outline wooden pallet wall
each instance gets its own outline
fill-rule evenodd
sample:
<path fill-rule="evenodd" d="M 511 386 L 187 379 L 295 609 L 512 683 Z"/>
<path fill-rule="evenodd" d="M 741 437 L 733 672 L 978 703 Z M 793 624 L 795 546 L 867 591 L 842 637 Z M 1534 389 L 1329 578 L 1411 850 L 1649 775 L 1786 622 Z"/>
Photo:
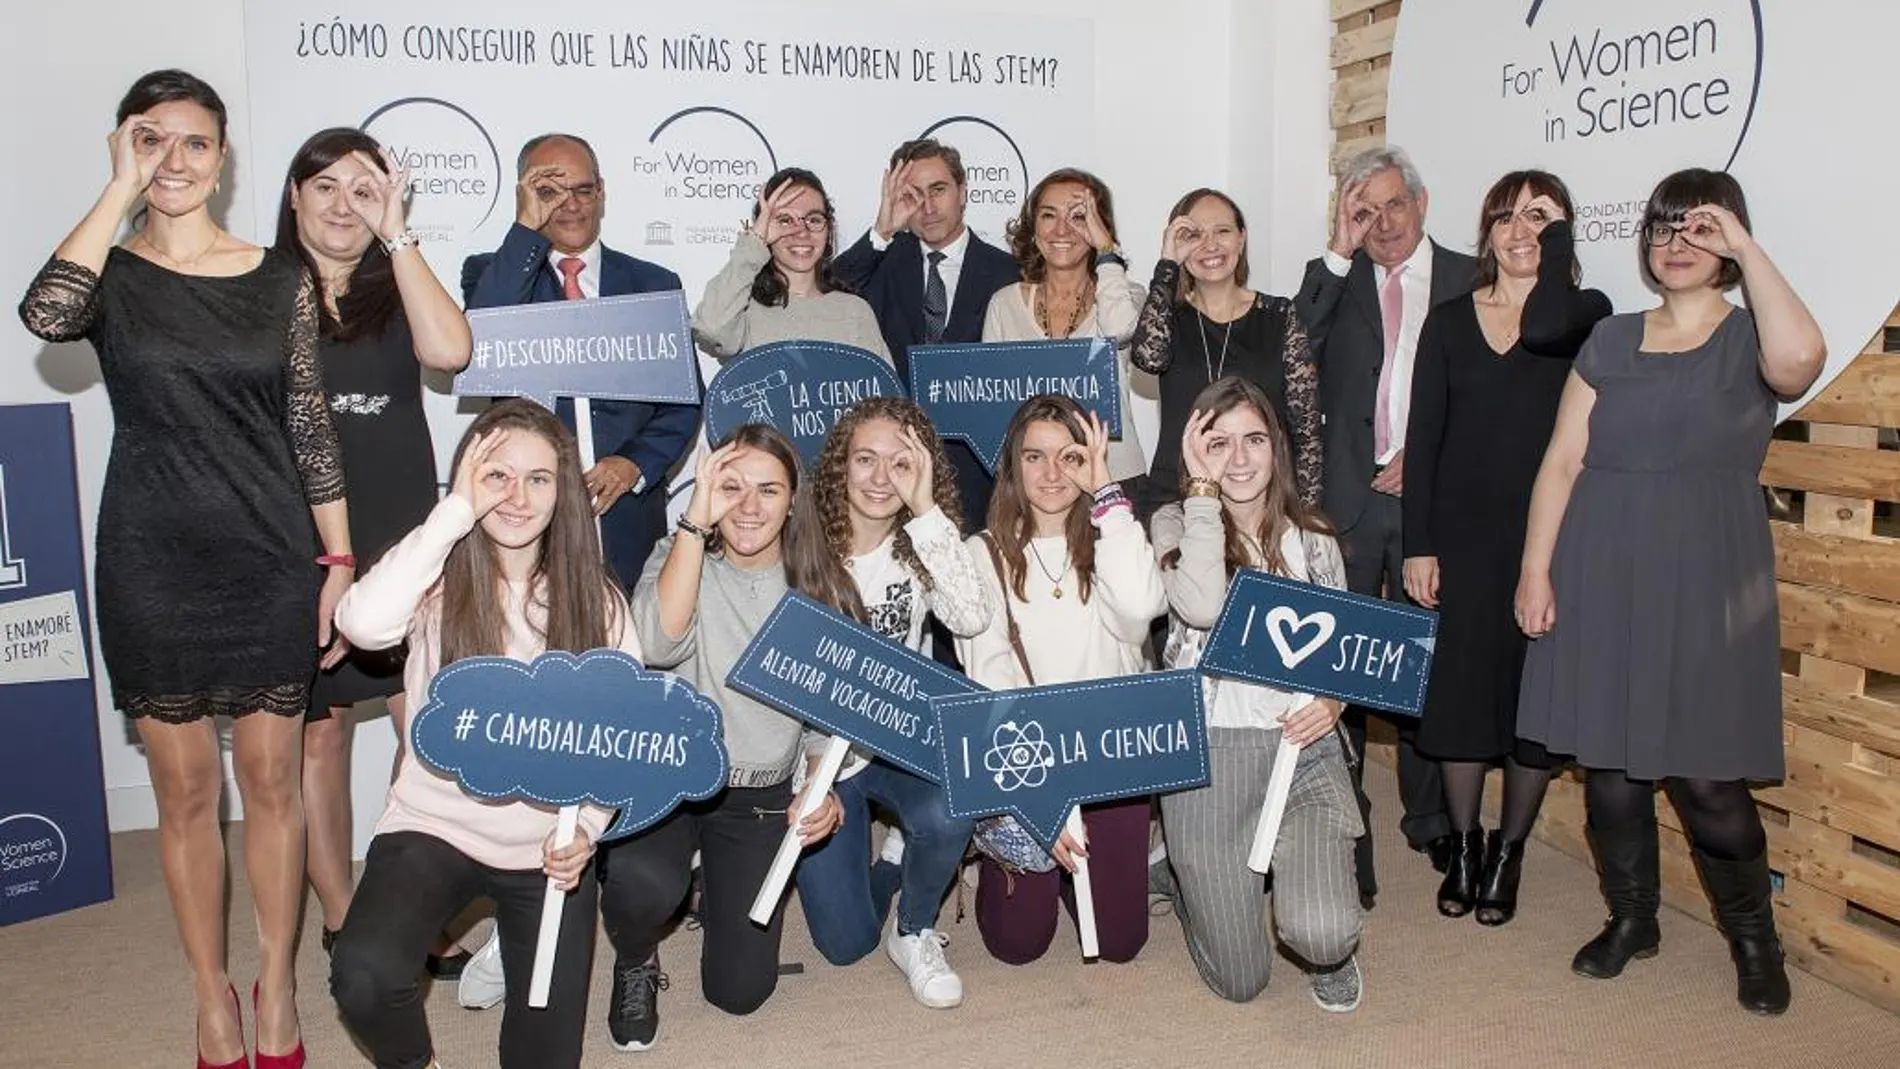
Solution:
<path fill-rule="evenodd" d="M 1787 780 L 1780 786 L 1758 791 L 1778 883 L 1777 914 L 1785 947 L 1798 966 L 1888 1009 L 1900 1013 L 1900 537 L 1894 502 L 1900 502 L 1900 460 L 1892 429 L 1900 426 L 1900 308 L 1852 365 L 1777 432 L 1760 477 L 1771 496 L 1782 629 Z M 1335 32 L 1331 42 L 1333 169 L 1364 148 L 1384 143 L 1387 83 L 1399 8 L 1397 0 L 1330 0 Z M 1677 817 L 1660 794 L 1665 897 L 1670 904 L 1706 921 L 1711 917 Z M 1554 783 L 1539 823 L 1539 838 L 1587 860 L 1581 782 L 1573 770 Z M 1374 743 L 1373 757 L 1391 763 L 1390 746 Z"/>

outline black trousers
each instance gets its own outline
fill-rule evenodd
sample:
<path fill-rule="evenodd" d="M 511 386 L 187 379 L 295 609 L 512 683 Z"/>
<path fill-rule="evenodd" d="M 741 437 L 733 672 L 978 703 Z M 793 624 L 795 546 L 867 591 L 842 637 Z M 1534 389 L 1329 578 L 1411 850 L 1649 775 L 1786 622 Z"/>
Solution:
<path fill-rule="evenodd" d="M 777 986 L 784 900 L 780 902 L 768 926 L 758 927 L 747 916 L 787 827 L 785 813 L 793 798 L 790 782 L 764 788 L 731 788 L 702 802 L 689 802 L 646 831 L 602 848 L 601 911 L 605 929 L 620 961 L 635 965 L 649 959 L 679 913 L 690 888 L 692 853 L 699 850 L 703 883 L 699 915 L 703 935 L 701 973 L 703 993 L 709 1003 L 729 1013 L 744 1016 L 761 1007 Z"/>
<path fill-rule="evenodd" d="M 1408 603 L 1404 590 L 1401 505 L 1398 497 L 1374 492 L 1370 494 L 1359 519 L 1340 535 L 1345 558 L 1348 586 L 1351 591 Z M 1398 784 L 1403 813 L 1399 825 L 1409 845 L 1419 850 L 1451 829 L 1445 806 L 1442 775 L 1438 763 L 1419 754 L 1416 748 L 1417 717 L 1390 715 L 1398 733 Z M 1354 789 L 1368 832 L 1356 842 L 1357 875 L 1362 894 L 1377 893 L 1370 802 L 1363 789 L 1367 715 L 1386 717 L 1384 712 L 1351 705 L 1342 719 L 1349 738 L 1362 757 L 1353 770 Z"/>
<path fill-rule="evenodd" d="M 431 945 L 446 924 L 478 896 L 494 900 L 507 993 L 500 1034 L 499 1065 L 505 1069 L 563 1069 L 580 1066 L 595 938 L 596 881 L 586 872 L 562 912 L 549 1001 L 546 1009 L 530 1009 L 527 1003 L 547 879 L 541 870 L 499 870 L 480 864 L 440 839 L 414 831 L 379 834 L 372 842 L 347 918 L 333 948 L 331 989 L 345 1023 L 380 1069 L 422 1069 L 434 1055 L 418 978 Z"/>

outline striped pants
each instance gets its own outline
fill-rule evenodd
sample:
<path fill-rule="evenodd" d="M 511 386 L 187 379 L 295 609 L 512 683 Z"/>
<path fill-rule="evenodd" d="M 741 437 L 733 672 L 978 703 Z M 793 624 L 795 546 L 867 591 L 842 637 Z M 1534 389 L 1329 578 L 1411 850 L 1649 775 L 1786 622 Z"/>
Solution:
<path fill-rule="evenodd" d="M 1245 1003 L 1266 989 L 1275 949 L 1267 910 L 1289 950 L 1312 966 L 1327 967 L 1343 962 L 1356 948 L 1363 923 L 1354 868 L 1354 845 L 1364 829 L 1337 734 L 1330 735 L 1301 751 L 1274 854 L 1272 896 L 1264 894 L 1264 878 L 1246 865 L 1279 741 L 1278 731 L 1209 727 L 1210 785 L 1161 797 L 1163 829 L 1178 891 L 1175 906 L 1184 928 L 1189 952 L 1204 982 L 1221 998 Z"/>

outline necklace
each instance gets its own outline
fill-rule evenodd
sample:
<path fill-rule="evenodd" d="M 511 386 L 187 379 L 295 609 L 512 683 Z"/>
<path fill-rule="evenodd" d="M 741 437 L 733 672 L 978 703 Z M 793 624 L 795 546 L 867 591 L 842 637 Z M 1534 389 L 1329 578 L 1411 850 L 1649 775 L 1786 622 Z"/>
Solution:
<path fill-rule="evenodd" d="M 210 242 L 194 256 L 187 260 L 176 259 L 157 246 L 144 230 L 137 235 L 146 248 L 177 269 L 184 270 L 194 267 L 219 244 L 222 234 L 214 229 L 213 235 Z"/>
<path fill-rule="evenodd" d="M 1065 544 L 1064 556 L 1061 572 L 1057 574 L 1051 574 L 1042 558 L 1033 538 L 1028 541 L 1028 545 L 1035 559 L 1039 569 L 1052 584 L 1052 597 L 1059 601 L 1063 596 L 1061 584 L 1068 574 L 1072 561 Z"/>
<path fill-rule="evenodd" d="M 1090 280 L 1078 295 L 1065 331 L 1059 336 L 1050 329 L 1047 313 L 1047 302 L 1045 296 L 1045 287 L 1040 285 L 1035 288 L 1033 304 L 1034 318 L 1044 335 L 1051 338 L 1065 338 L 1073 336 L 1082 315 L 1083 309 L 1093 303 L 1094 282 Z"/>
<path fill-rule="evenodd" d="M 1245 315 L 1245 310 L 1238 316 L 1226 320 L 1218 365 L 1214 361 L 1207 338 L 1207 325 L 1212 319 L 1212 308 L 1211 303 L 1205 307 L 1197 307 L 1197 325 L 1204 357 L 1204 366 L 1210 384 L 1223 375 L 1234 323 Z"/>

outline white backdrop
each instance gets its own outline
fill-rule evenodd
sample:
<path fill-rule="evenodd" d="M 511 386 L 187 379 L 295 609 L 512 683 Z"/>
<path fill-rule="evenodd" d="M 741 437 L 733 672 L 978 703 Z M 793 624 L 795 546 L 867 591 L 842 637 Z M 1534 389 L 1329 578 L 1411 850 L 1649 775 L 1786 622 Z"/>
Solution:
<path fill-rule="evenodd" d="M 1891 311 L 1900 292 L 1900 215 L 1876 205 L 1900 162 L 1900 148 L 1888 136 L 1900 81 L 1889 47 L 1900 35 L 1900 4 L 1842 0 L 1765 3 L 1759 0 L 1440 0 L 1402 8 L 1390 85 L 1388 137 L 1411 152 L 1432 192 L 1431 230 L 1454 248 L 1472 249 L 1482 195 L 1494 179 L 1515 168 L 1540 167 L 1560 175 L 1573 192 L 1585 284 L 1608 292 L 1620 313 L 1654 305 L 1638 268 L 1637 233 L 1648 194 L 1661 177 L 1684 166 L 1731 169 L 1744 186 L 1756 236 L 1809 306 L 1825 331 L 1830 356 L 1817 389 L 1852 361 Z"/>

